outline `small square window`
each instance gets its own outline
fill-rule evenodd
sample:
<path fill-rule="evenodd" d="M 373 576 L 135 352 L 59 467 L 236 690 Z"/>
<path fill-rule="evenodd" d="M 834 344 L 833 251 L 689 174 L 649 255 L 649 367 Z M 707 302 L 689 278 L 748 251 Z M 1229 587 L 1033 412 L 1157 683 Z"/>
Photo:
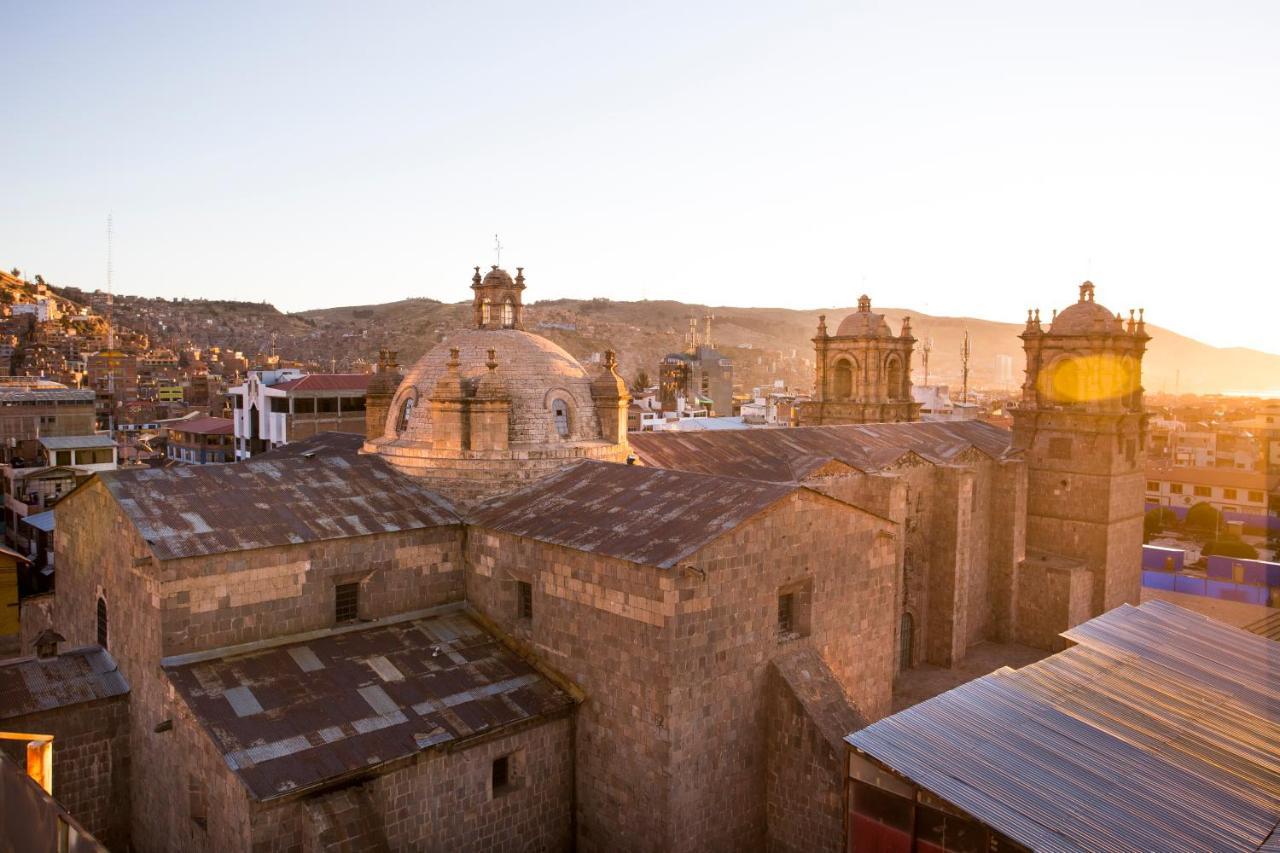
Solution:
<path fill-rule="evenodd" d="M 522 619 L 531 619 L 533 607 L 532 596 L 532 584 L 522 581 L 517 581 L 517 601 L 518 617 Z"/>
<path fill-rule="evenodd" d="M 359 583 L 350 583 L 348 584 L 338 584 L 335 589 L 335 619 L 338 623 L 354 621 L 358 618 L 358 603 Z"/>
<path fill-rule="evenodd" d="M 1223 498 L 1226 500 L 1237 500 L 1237 490 L 1230 488 L 1225 488 L 1223 494 Z"/>

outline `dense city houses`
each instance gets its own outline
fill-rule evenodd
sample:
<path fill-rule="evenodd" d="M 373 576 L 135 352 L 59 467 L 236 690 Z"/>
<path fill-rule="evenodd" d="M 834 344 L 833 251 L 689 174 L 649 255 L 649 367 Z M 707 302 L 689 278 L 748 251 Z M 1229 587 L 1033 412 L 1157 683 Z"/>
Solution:
<path fill-rule="evenodd" d="M 1145 667 L 1093 635 L 1139 617 L 1181 624 L 1177 608 L 1139 611 L 1148 445 L 1141 365 L 1150 339 L 1142 316 L 1121 317 L 1096 302 L 1091 283 L 1048 323 L 1031 310 L 1021 333 L 1027 376 L 1008 429 L 979 419 L 921 421 L 911 381 L 911 328 L 895 336 L 865 297 L 856 312 L 814 338 L 815 393 L 764 428 L 628 431 L 632 395 L 611 352 L 592 368 L 525 326 L 525 275 L 496 268 L 472 276 L 470 319 L 401 372 L 394 352 L 382 351 L 375 374 L 302 377 L 281 370 L 252 372 L 231 391 L 236 463 L 101 471 L 57 500 L 52 591 L 22 599 L 19 658 L 0 664 L 0 728 L 50 736 L 54 794 L 77 825 L 113 849 L 307 849 L 862 850 L 887 838 L 944 849 L 1021 849 L 1051 837 L 1061 849 L 1090 849 L 1064 825 L 1075 817 L 1063 808 L 1030 831 L 1014 813 L 968 799 L 873 738 L 898 725 L 961 734 L 952 705 L 1021 666 L 1017 692 L 1066 667 L 1086 673 L 1108 655 Z M 1190 839 L 1261 845 L 1256 827 L 1280 799 L 1275 773 L 1245 756 L 1238 770 L 1259 785 L 1247 830 Z M 193 421 L 168 428 L 176 448 L 226 427 Z M 1095 838 L 1141 848 L 1150 831 L 1115 825 Z M 1107 795 L 1139 797 L 1145 775 L 1116 773 Z M 1091 780 L 1061 777 L 1050 796 L 1084 797 Z M 1147 678 L 1126 688 L 1138 707 L 1161 699 Z M 1071 700 L 1049 692 L 1038 715 L 1073 714 Z M 1009 790 L 1040 784 L 1019 767 L 1007 772 Z M 1222 731 L 1224 749 L 1244 749 L 1239 729 Z M 959 715 L 991 737 L 980 708 Z M 911 823 L 937 812 L 941 829 Z M 958 694 L 945 691 L 997 670 Z M 1220 790 L 1242 790 L 1224 774 Z"/>

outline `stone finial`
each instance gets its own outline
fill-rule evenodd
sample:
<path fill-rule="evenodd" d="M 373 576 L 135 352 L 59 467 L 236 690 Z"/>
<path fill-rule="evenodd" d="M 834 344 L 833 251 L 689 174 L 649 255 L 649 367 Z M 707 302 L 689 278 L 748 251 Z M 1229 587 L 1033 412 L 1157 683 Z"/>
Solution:
<path fill-rule="evenodd" d="M 474 270 L 474 274 L 472 280 L 472 286 L 477 287 L 481 284 L 480 267 L 475 265 Z"/>
<path fill-rule="evenodd" d="M 1027 315 L 1026 324 L 1028 328 L 1032 327 L 1033 323 L 1033 309 L 1029 308 L 1027 310 Z"/>
<path fill-rule="evenodd" d="M 605 351 L 604 356 L 604 365 L 607 370 L 612 371 L 616 371 L 617 365 L 617 359 L 616 352 L 610 349 Z"/>
<path fill-rule="evenodd" d="M 515 284 L 520 287 L 525 287 L 525 281 L 523 273 L 523 267 L 517 267 L 517 275 L 515 278 Z"/>
<path fill-rule="evenodd" d="M 1034 323 L 1036 327 L 1040 327 L 1041 323 L 1040 312 L 1037 307 L 1034 311 Z"/>
<path fill-rule="evenodd" d="M 460 349 L 456 347 L 452 347 L 449 351 L 449 360 L 447 363 L 448 368 L 456 369 L 460 366 Z"/>
<path fill-rule="evenodd" d="M 901 329 L 900 337 L 906 338 L 911 336 L 911 319 L 909 315 L 904 316 L 904 317 Z"/>
<path fill-rule="evenodd" d="M 826 337 L 828 333 L 826 323 L 826 316 L 825 314 L 819 315 L 817 332 L 818 336 Z"/>
<path fill-rule="evenodd" d="M 1129 313 L 1129 317 L 1127 325 L 1127 331 L 1131 334 L 1135 331 L 1135 310 L 1130 308 Z"/>
<path fill-rule="evenodd" d="M 390 373 L 395 371 L 398 367 L 397 359 L 398 351 L 384 348 L 379 350 L 378 373 Z"/>
<path fill-rule="evenodd" d="M 496 354 L 496 349 L 490 347 L 487 351 L 487 357 L 486 366 L 491 371 L 495 371 L 498 365 Z"/>
<path fill-rule="evenodd" d="M 863 313 L 869 313 L 871 309 L 871 301 L 869 295 L 863 294 L 858 301 L 858 312 Z"/>

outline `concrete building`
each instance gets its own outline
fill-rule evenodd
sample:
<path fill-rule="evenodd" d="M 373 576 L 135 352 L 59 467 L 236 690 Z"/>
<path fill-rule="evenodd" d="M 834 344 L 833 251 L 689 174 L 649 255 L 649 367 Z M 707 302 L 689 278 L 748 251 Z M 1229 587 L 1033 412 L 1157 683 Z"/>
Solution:
<path fill-rule="evenodd" d="M 165 427 L 166 439 L 165 454 L 168 459 L 197 465 L 235 462 L 233 423 L 232 419 L 213 417 L 199 417 L 172 422 Z"/>
<path fill-rule="evenodd" d="M 924 421 L 938 421 L 971 420 L 977 419 L 981 413 L 981 406 L 970 402 L 956 402 L 951 399 L 949 386 L 943 385 L 933 386 L 913 386 L 912 391 L 913 400 L 920 405 L 920 419 Z"/>
<path fill-rule="evenodd" d="M 1145 470 L 1145 499 L 1148 504 L 1185 510 L 1198 503 L 1208 503 L 1221 512 L 1238 513 L 1257 516 L 1280 515 L 1280 472 L 1272 474 L 1216 468 L 1177 467 L 1148 465 Z"/>
<path fill-rule="evenodd" d="M 706 411 L 713 417 L 733 416 L 733 362 L 708 344 L 698 344 L 688 352 L 668 354 L 659 364 L 659 378 L 660 400 L 663 411 L 682 414 L 687 411 Z"/>
<path fill-rule="evenodd" d="M 858 310 L 843 319 L 834 335 L 829 335 L 824 316 L 820 317 L 817 333 L 814 338 L 816 373 L 813 399 L 799 406 L 800 425 L 849 424 L 912 421 L 918 420 L 920 405 L 912 397 L 911 360 L 915 342 L 910 326 L 910 318 L 905 318 L 899 336 L 893 335 L 884 316 L 871 312 L 871 299 L 865 295 L 859 298 Z"/>
<path fill-rule="evenodd" d="M 83 435 L 93 432 L 95 427 L 94 396 L 92 390 L 70 389 L 60 384 L 43 380 L 16 377 L 0 385 L 0 441 L 4 444 L 5 462 L 13 458 L 33 458 L 36 450 L 35 443 L 42 436 Z"/>
<path fill-rule="evenodd" d="M 838 741 L 851 728 L 883 718 L 918 668 L 963 680 L 973 661 L 1043 656 L 1063 642 L 1060 635 L 1137 586 L 1141 561 L 1125 562 L 1142 531 L 1106 518 L 1062 543 L 1071 551 L 1027 551 L 1032 524 L 1031 474 L 1054 459 L 1048 446 L 984 423 L 900 423 L 626 434 L 629 396 L 611 355 L 590 371 L 554 344 L 521 330 L 524 278 L 496 269 L 472 279 L 474 328 L 455 333 L 411 367 L 367 437 L 326 432 L 233 465 L 102 472 L 58 504 L 57 591 L 22 607 L 24 647 L 47 629 L 110 654 L 128 688 L 123 729 L 131 771 L 108 794 L 128 818 L 127 843 L 137 850 L 337 849 L 838 850 L 842 845 L 847 762 Z M 64 716 L 53 708 L 31 731 L 52 730 Z"/>
<path fill-rule="evenodd" d="M 334 431 L 364 434 L 366 430 L 365 394 L 370 380 L 370 374 L 306 374 L 295 368 L 250 371 L 245 383 L 228 389 L 227 396 L 231 399 L 235 458 L 242 460 L 290 442 L 300 440 L 321 432 Z"/>

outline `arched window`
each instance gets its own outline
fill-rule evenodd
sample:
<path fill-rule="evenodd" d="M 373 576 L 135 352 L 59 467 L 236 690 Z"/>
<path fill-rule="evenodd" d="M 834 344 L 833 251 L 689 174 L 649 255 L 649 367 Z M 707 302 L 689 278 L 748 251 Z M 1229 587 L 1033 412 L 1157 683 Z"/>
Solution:
<path fill-rule="evenodd" d="M 403 432 L 407 427 L 417 401 L 413 396 L 409 396 L 403 402 L 397 419 L 396 428 L 397 433 Z"/>
<path fill-rule="evenodd" d="M 502 303 L 501 310 L 501 326 L 504 328 L 511 328 L 514 324 L 514 305 L 509 297 Z"/>
<path fill-rule="evenodd" d="M 900 400 L 904 398 L 903 390 L 904 380 L 902 362 L 896 355 L 891 355 L 886 359 L 887 395 L 889 400 Z"/>
<path fill-rule="evenodd" d="M 485 325 L 489 324 L 491 321 L 491 301 L 488 299 L 484 299 L 481 304 L 481 323 Z"/>
<path fill-rule="evenodd" d="M 96 620 L 96 625 L 97 643 L 104 649 L 108 649 L 108 635 L 107 606 L 104 598 L 100 596 L 97 601 Z"/>
<path fill-rule="evenodd" d="M 569 413 L 569 408 L 567 403 L 563 399 L 557 398 L 552 401 L 552 410 L 556 431 L 562 437 L 568 437 L 570 432 Z"/>
<path fill-rule="evenodd" d="M 852 363 L 845 358 L 835 362 L 833 374 L 833 396 L 835 400 L 847 400 L 852 398 L 853 392 L 853 377 L 854 373 Z"/>

